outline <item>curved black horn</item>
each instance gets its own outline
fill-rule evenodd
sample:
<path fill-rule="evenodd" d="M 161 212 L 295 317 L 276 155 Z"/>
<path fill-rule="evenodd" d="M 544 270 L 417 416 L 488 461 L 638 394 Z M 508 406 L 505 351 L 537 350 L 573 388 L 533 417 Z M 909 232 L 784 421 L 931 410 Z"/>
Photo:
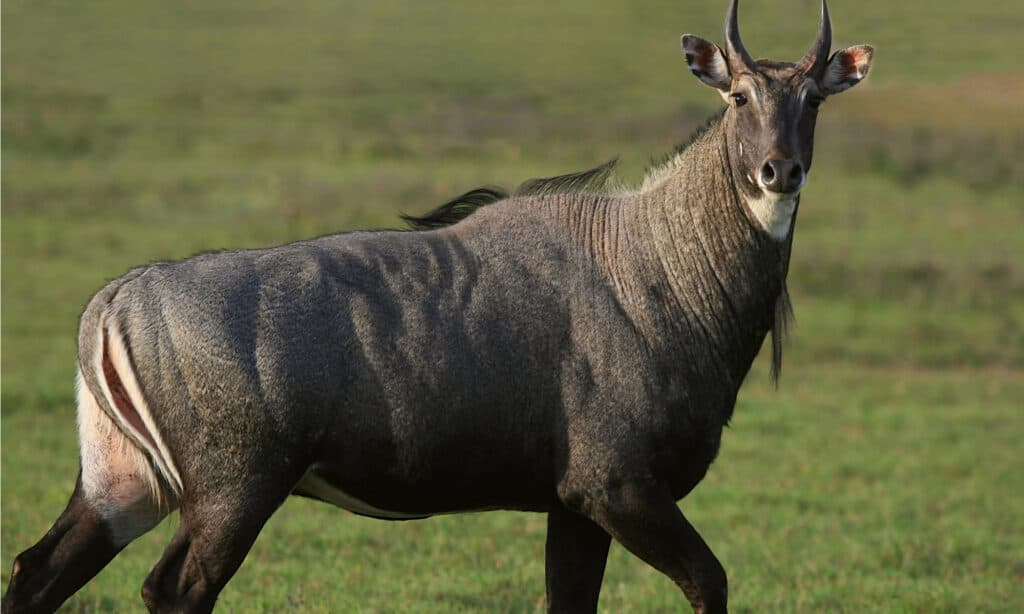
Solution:
<path fill-rule="evenodd" d="M 744 47 L 739 32 L 737 13 L 738 0 L 731 0 L 725 19 L 725 33 L 726 55 L 730 70 L 734 75 L 743 71 L 753 71 L 755 63 Z"/>
<path fill-rule="evenodd" d="M 809 51 L 797 64 L 797 68 L 806 73 L 812 73 L 816 76 L 820 76 L 827 64 L 828 57 L 831 47 L 832 34 L 831 29 L 831 22 L 826 1 L 822 0 L 822 5 L 818 31 L 816 38 Z"/>

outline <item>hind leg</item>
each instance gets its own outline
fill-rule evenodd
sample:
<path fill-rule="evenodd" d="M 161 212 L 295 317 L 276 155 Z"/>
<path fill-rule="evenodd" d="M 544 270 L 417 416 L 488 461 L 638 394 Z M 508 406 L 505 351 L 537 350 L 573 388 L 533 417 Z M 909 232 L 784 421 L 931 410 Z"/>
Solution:
<path fill-rule="evenodd" d="M 81 474 L 67 507 L 49 531 L 38 543 L 15 558 L 8 590 L 3 599 L 2 609 L 5 614 L 19 612 L 52 612 L 94 576 L 132 540 L 156 525 L 164 515 L 148 501 L 136 501 L 115 510 L 109 500 L 98 506 L 96 498 L 86 495 Z"/>
<path fill-rule="evenodd" d="M 287 497 L 290 489 L 290 485 L 281 485 L 275 480 L 274 487 L 261 482 L 261 487 L 247 489 L 250 495 L 219 495 L 183 504 L 181 525 L 159 561 L 146 580 L 142 589 L 143 600 L 151 612 L 211 612 L 221 591 L 240 566 L 265 523 Z"/>
<path fill-rule="evenodd" d="M 1 604 L 3 613 L 54 611 L 98 572 L 131 541 L 157 524 L 173 507 L 173 500 L 161 500 L 150 468 L 145 458 L 91 401 L 79 399 L 79 430 L 82 467 L 74 491 L 66 508 L 46 535 L 34 546 L 16 557 L 8 589 Z"/>
<path fill-rule="evenodd" d="M 16 557 L 9 585 L 2 606 L 4 614 L 19 612 L 52 612 L 97 573 L 119 552 L 103 519 L 87 502 L 82 493 L 80 477 L 73 494 L 65 510 L 44 537 L 34 546 Z"/>

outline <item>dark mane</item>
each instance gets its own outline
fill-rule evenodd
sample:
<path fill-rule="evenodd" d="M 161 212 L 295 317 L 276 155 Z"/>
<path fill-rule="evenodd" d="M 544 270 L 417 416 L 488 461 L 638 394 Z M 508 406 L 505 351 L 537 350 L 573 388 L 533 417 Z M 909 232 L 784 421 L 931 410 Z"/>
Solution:
<path fill-rule="evenodd" d="M 516 196 L 591 193 L 600 193 L 605 190 L 614 170 L 618 163 L 618 158 L 616 157 L 601 165 L 584 171 L 545 178 L 537 178 L 524 181 L 515 191 Z"/>
<path fill-rule="evenodd" d="M 499 188 L 489 187 L 481 187 L 469 191 L 452 199 L 420 217 L 402 213 L 401 218 L 409 225 L 411 230 L 418 231 L 432 230 L 454 224 L 469 216 L 479 208 L 507 198 L 508 194 Z"/>
<path fill-rule="evenodd" d="M 482 207 L 505 199 L 511 196 L 524 196 L 589 193 L 603 193 L 607 191 L 609 182 L 618 163 L 617 157 L 596 167 L 583 171 L 544 178 L 529 179 L 521 183 L 511 195 L 498 187 L 479 187 L 458 196 L 421 216 L 402 213 L 401 217 L 413 231 L 428 231 L 452 225 L 461 221 Z M 720 121 L 725 112 L 724 108 L 712 116 L 692 133 L 688 140 L 678 145 L 664 157 L 660 163 L 652 165 L 652 168 L 663 164 L 683 151 L 699 138 L 712 126 Z"/>
<path fill-rule="evenodd" d="M 452 225 L 464 219 L 482 207 L 508 198 L 510 195 L 500 188 L 492 187 L 477 188 L 458 196 L 421 216 L 402 214 L 401 218 L 415 231 L 431 230 Z M 512 195 L 517 196 L 525 196 L 579 193 L 600 193 L 605 189 L 619 159 L 616 158 L 594 168 L 579 172 L 544 178 L 529 179 L 521 184 Z"/>
<path fill-rule="evenodd" d="M 676 170 L 676 162 L 685 151 L 702 138 L 714 127 L 720 123 L 726 108 L 722 109 L 712 115 L 701 125 L 692 132 L 688 139 L 682 142 L 660 157 L 652 157 L 645 173 L 643 182 L 640 189 L 641 191 L 658 182 L 666 176 Z"/>

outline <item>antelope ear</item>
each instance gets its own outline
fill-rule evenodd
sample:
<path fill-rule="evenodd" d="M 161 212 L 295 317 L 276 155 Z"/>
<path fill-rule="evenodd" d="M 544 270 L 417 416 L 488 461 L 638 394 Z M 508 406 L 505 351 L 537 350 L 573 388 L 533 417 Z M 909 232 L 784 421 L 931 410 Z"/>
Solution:
<path fill-rule="evenodd" d="M 731 86 L 731 78 L 724 53 L 718 46 L 697 36 L 687 34 L 682 36 L 682 45 L 687 63 L 694 75 L 704 83 L 727 93 Z"/>
<path fill-rule="evenodd" d="M 834 53 L 829 61 L 821 84 L 825 94 L 830 95 L 842 92 L 854 86 L 867 76 L 875 49 L 870 45 L 859 45 L 840 50 Z"/>

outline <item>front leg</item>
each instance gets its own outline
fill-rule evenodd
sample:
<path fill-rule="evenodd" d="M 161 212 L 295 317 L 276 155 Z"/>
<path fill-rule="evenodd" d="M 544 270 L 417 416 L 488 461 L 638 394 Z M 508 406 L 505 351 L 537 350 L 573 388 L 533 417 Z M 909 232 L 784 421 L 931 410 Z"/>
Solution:
<path fill-rule="evenodd" d="M 604 490 L 599 494 L 586 498 L 586 514 L 631 552 L 672 579 L 682 590 L 697 614 L 727 613 L 727 580 L 725 571 L 708 546 L 678 508 L 667 487 L 649 482 L 624 483 Z"/>
<path fill-rule="evenodd" d="M 546 551 L 546 582 L 548 611 L 554 613 L 591 613 L 596 612 L 611 537 L 603 529 L 590 520 L 558 505 L 548 513 Z"/>

